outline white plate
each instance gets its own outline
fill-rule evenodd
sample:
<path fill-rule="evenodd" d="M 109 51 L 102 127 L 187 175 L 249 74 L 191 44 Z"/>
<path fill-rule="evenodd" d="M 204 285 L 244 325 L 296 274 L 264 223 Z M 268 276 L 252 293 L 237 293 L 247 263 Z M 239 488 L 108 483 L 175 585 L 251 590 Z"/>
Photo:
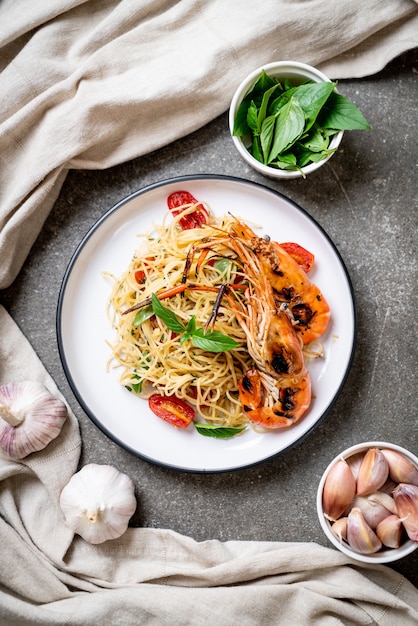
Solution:
<path fill-rule="evenodd" d="M 356 333 L 356 318 L 352 286 L 343 262 L 333 243 L 319 225 L 304 210 L 282 195 L 262 185 L 235 178 L 208 175 L 182 177 L 154 184 L 133 194 L 113 207 L 92 227 L 75 252 L 64 277 L 58 302 L 57 327 L 59 351 L 65 372 L 76 398 L 93 422 L 116 443 L 138 456 L 151 462 L 178 470 L 194 472 L 223 472 L 251 466 L 282 453 L 306 437 L 323 418 L 337 397 L 346 379 L 353 356 Z M 194 429 L 178 430 L 156 417 L 148 408 L 147 402 L 135 397 L 117 382 L 118 369 L 106 373 L 106 365 L 110 352 L 105 340 L 113 340 L 113 332 L 106 315 L 106 303 L 110 293 L 110 283 L 101 275 L 105 270 L 119 277 L 126 269 L 139 243 L 137 234 L 146 231 L 154 223 L 160 223 L 166 211 L 166 198 L 171 192 L 182 189 L 188 190 L 197 198 L 208 202 L 215 214 L 232 213 L 261 225 L 260 236 L 267 234 L 277 241 L 295 241 L 315 253 L 315 264 L 311 278 L 320 287 L 331 307 L 331 322 L 322 342 L 325 350 L 325 358 L 309 363 L 314 398 L 308 413 L 293 427 L 259 435 L 250 429 L 242 436 L 227 440 L 220 440 L 201 436 Z"/>

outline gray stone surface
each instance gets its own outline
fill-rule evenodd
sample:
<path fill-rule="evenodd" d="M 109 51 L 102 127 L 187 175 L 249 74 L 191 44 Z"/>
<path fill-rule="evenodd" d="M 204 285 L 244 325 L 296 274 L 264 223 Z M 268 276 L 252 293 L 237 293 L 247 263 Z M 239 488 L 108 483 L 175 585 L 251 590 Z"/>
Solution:
<path fill-rule="evenodd" d="M 71 171 L 54 208 L 21 273 L 13 285 L 1 293 L 1 300 L 24 332 L 79 418 L 83 440 L 82 462 L 110 463 L 129 474 L 136 484 L 139 506 L 132 523 L 139 526 L 169 528 L 200 540 L 215 538 L 223 540 L 312 541 L 329 546 L 317 520 L 315 502 L 317 485 L 326 466 L 344 448 L 363 441 L 380 440 L 391 441 L 418 453 L 416 394 L 417 386 L 417 132 L 417 88 L 418 54 L 415 49 L 392 62 L 380 74 L 359 80 L 342 80 L 339 89 L 359 106 L 373 127 L 371 132 L 346 132 L 340 151 L 322 168 L 308 178 L 281 182 L 266 179 L 247 167 L 234 151 L 227 125 L 227 112 L 200 130 L 156 152 L 105 171 Z M 80 409 L 65 377 L 58 354 L 55 327 L 57 298 L 65 269 L 78 243 L 98 218 L 123 197 L 154 182 L 181 175 L 206 173 L 230 175 L 257 181 L 283 193 L 308 211 L 329 234 L 343 257 L 354 286 L 358 316 L 358 342 L 352 369 L 343 390 L 325 420 L 304 441 L 283 455 L 258 466 L 237 472 L 211 475 L 180 473 L 153 465 L 129 454 L 107 438 Z M 418 587 L 418 552 L 392 565 Z"/>

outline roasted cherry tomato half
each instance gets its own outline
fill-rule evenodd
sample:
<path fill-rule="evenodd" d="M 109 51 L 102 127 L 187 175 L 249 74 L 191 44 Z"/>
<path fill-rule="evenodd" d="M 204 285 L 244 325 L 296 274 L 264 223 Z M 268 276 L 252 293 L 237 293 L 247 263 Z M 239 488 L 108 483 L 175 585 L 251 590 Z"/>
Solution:
<path fill-rule="evenodd" d="M 303 247 L 296 243 L 290 242 L 286 242 L 284 243 L 280 243 L 280 245 L 302 268 L 305 272 L 309 272 L 312 268 L 314 264 L 314 255 Z"/>
<path fill-rule="evenodd" d="M 179 220 L 180 226 L 185 230 L 193 228 L 197 228 L 207 223 L 208 214 L 205 208 L 193 195 L 186 191 L 176 191 L 169 195 L 167 199 L 167 203 L 168 207 L 174 216 L 176 216 L 184 210 L 184 205 L 191 204 L 197 204 L 197 209 Z"/>
<path fill-rule="evenodd" d="M 169 397 L 158 394 L 152 394 L 148 400 L 149 406 L 152 412 L 160 418 L 178 428 L 187 428 L 193 420 L 195 413 L 193 408 L 184 401 L 173 396 L 169 396 Z"/>
<path fill-rule="evenodd" d="M 138 284 L 142 284 L 145 280 L 146 274 L 145 276 L 145 271 L 140 269 L 136 269 L 134 273 L 135 280 Z"/>
<path fill-rule="evenodd" d="M 145 270 L 141 269 L 137 269 L 134 271 L 134 275 L 135 281 L 139 284 L 143 284 L 145 281 L 146 275 Z M 154 259 L 151 257 L 147 257 L 143 262 L 143 266 L 147 267 L 147 262 L 145 261 L 151 261 Z"/>

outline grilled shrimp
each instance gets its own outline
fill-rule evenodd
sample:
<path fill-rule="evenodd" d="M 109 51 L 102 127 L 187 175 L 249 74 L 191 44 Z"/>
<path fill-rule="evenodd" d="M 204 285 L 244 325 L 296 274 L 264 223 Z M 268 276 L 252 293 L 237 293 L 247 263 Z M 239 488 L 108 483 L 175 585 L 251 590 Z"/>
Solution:
<path fill-rule="evenodd" d="M 233 287 L 223 292 L 246 335 L 248 350 L 256 366 L 244 374 L 239 384 L 239 393 L 244 413 L 252 422 L 265 428 L 272 429 L 287 427 L 299 421 L 311 404 L 311 388 L 310 377 L 305 365 L 302 348 L 302 342 L 292 323 L 286 308 L 277 304 L 270 280 L 270 272 L 266 272 L 262 256 L 254 250 L 254 243 L 240 236 L 241 223 L 237 222 L 233 236 L 215 238 L 193 248 L 186 264 L 185 285 L 187 272 L 191 265 L 191 258 L 200 248 L 205 255 L 208 248 L 213 249 L 219 246 L 223 246 L 234 252 L 243 275 L 248 284 L 244 294 L 237 297 Z"/>
<path fill-rule="evenodd" d="M 240 237 L 244 238 L 259 260 L 262 270 L 268 278 L 278 304 L 285 303 L 291 316 L 293 326 L 301 337 L 303 344 L 307 344 L 323 335 L 327 328 L 330 318 L 330 307 L 317 285 L 312 282 L 306 273 L 294 259 L 276 242 L 256 236 L 254 232 L 246 225 L 238 221 L 233 227 L 236 234 Z"/>
<path fill-rule="evenodd" d="M 246 330 L 248 349 L 257 367 L 247 371 L 239 382 L 239 394 L 244 413 L 255 424 L 271 429 L 287 427 L 299 421 L 311 404 L 311 388 L 310 377 L 305 365 L 300 341 L 287 316 L 284 312 L 265 311 L 261 305 L 248 324 L 240 319 L 241 326 Z M 255 305 L 251 305 L 253 314 Z"/>
<path fill-rule="evenodd" d="M 289 377 L 285 380 L 278 380 L 256 369 L 249 369 L 239 383 L 239 393 L 244 412 L 253 423 L 268 429 L 286 428 L 298 422 L 310 407 L 311 401 L 311 386 L 309 374 L 305 368 L 297 376 Z"/>
<path fill-rule="evenodd" d="M 237 317 L 246 334 L 248 350 L 256 366 L 245 373 L 239 383 L 239 394 L 244 413 L 253 423 L 268 429 L 276 429 L 290 426 L 299 421 L 309 408 L 311 401 L 311 386 L 309 373 L 305 365 L 301 342 L 286 312 L 282 309 L 277 309 L 272 289 L 261 271 L 256 277 L 251 277 L 250 286 L 246 293 L 247 315 L 242 315 L 235 303 L 231 303 L 235 308 Z"/>

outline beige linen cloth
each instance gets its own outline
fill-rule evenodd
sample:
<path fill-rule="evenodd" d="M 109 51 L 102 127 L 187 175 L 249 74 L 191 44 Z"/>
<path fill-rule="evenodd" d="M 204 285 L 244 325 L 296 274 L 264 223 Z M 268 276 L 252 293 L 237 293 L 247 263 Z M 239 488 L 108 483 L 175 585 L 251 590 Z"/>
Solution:
<path fill-rule="evenodd" d="M 412 0 L 354 0 L 331 3 L 327 0 L 262 0 L 180 0 L 55 0 L 51 2 L 0 0 L 0 289 L 10 285 L 19 271 L 71 168 L 106 168 L 153 150 L 197 129 L 226 110 L 236 85 L 254 68 L 273 60 L 291 58 L 318 65 L 332 78 L 359 77 L 379 71 L 392 58 L 418 44 L 418 4 Z M 58 505 L 59 492 L 78 467 L 81 443 L 76 418 L 71 414 L 59 438 L 44 450 L 19 463 L 0 458 L 0 623 L 7 625 L 60 624 L 89 625 L 148 624 L 189 625 L 327 625 L 344 624 L 416 625 L 418 621 L 418 590 L 389 567 L 360 565 L 332 549 L 309 543 L 250 542 L 210 540 L 200 543 L 169 530 L 130 528 L 122 538 L 93 547 L 65 527 Z M 0 383 L 28 379 L 41 380 L 58 396 L 58 389 L 7 312 L 0 307 Z"/>
<path fill-rule="evenodd" d="M 121 538 L 94 546 L 83 541 L 64 525 L 58 503 L 60 491 L 78 467 L 81 442 L 76 418 L 70 414 L 61 435 L 44 450 L 18 462 L 0 459 L 0 623 L 9 626 L 67 624 L 85 626 L 108 626 L 149 624 L 176 626 L 199 625 L 242 626 L 335 626 L 339 624 L 378 624 L 382 626 L 415 626 L 418 622 L 418 590 L 400 574 L 385 566 L 359 564 L 335 550 L 312 543 L 300 543 L 209 540 L 199 543 L 188 537 L 163 529 L 130 528 Z M 0 384 L 7 380 L 38 379 L 58 395 L 58 391 L 29 344 L 5 310 L 0 308 L 0 348 L 3 358 L 0 362 Z"/>

